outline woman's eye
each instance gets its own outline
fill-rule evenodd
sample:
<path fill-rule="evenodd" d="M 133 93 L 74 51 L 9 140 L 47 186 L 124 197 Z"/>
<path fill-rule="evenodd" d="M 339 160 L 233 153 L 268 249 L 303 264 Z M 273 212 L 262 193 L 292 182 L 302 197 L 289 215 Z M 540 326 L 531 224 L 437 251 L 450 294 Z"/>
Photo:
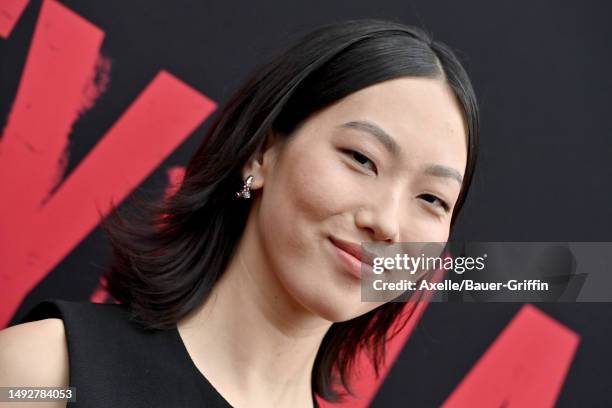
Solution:
<path fill-rule="evenodd" d="M 444 209 L 445 212 L 449 212 L 450 208 L 448 204 L 446 202 L 439 198 L 431 194 L 424 194 L 420 196 L 426 200 L 424 201 L 426 201 L 440 207 Z"/>
<path fill-rule="evenodd" d="M 376 172 L 376 167 L 373 161 L 371 160 L 366 156 L 358 152 L 353 150 L 348 149 L 344 151 L 347 154 L 354 160 L 359 163 L 360 166 L 365 167 L 370 170 Z"/>

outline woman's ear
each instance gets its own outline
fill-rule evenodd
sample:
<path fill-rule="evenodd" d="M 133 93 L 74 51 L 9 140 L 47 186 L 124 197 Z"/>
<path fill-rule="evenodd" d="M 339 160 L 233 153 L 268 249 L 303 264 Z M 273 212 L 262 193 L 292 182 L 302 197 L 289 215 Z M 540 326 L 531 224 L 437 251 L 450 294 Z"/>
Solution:
<path fill-rule="evenodd" d="M 277 159 L 280 149 L 282 140 L 277 134 L 272 131 L 269 131 L 264 144 L 264 147 L 258 150 L 255 154 L 245 165 L 242 170 L 242 179 L 245 180 L 250 175 L 254 176 L 251 186 L 252 191 L 263 187 L 267 175 L 269 175 L 273 169 Z"/>

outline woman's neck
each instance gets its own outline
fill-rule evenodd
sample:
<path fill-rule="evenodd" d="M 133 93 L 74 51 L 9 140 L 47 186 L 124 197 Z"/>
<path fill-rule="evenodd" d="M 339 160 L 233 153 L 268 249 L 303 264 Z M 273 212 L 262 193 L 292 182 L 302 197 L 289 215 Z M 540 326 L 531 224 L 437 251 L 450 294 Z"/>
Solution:
<path fill-rule="evenodd" d="M 228 402 L 237 407 L 278 406 L 312 407 L 311 373 L 319 346 L 331 323 L 311 313 L 295 301 L 279 282 L 257 244 L 258 240 L 247 227 L 235 255 L 219 281 L 207 301 L 177 324 L 178 330 L 193 361 L 202 373 Z"/>

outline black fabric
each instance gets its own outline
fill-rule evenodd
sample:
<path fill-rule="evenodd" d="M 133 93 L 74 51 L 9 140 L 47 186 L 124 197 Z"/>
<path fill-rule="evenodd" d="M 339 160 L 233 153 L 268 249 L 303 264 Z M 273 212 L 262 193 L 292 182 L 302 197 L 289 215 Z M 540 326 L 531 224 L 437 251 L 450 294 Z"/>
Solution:
<path fill-rule="evenodd" d="M 226 408 L 231 406 L 205 378 L 192 361 L 176 328 L 165 330 L 147 330 L 129 319 L 129 312 L 125 306 L 117 304 L 103 304 L 58 300 L 48 300 L 38 304 L 23 318 L 22 322 L 51 318 L 59 318 L 63 320 L 67 339 L 69 356 L 69 385 L 76 387 L 76 403 L 68 403 L 67 407 L 89 408 L 188 407 Z"/>

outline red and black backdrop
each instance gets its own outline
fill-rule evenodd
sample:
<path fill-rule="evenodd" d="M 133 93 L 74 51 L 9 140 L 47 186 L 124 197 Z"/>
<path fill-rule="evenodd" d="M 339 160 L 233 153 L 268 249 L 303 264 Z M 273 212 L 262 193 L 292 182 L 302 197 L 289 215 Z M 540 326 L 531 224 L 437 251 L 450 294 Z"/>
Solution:
<path fill-rule="evenodd" d="M 113 302 L 100 286 L 100 277 L 109 263 L 109 253 L 98 221 L 137 188 L 155 194 L 170 194 L 216 111 L 255 67 L 315 26 L 341 19 L 375 17 L 420 25 L 457 50 L 472 77 L 480 100 L 482 115 L 482 154 L 473 189 L 453 236 L 458 239 L 482 241 L 612 241 L 612 118 L 609 100 L 612 90 L 609 7 L 602 3 L 541 1 L 517 2 L 395 1 L 309 2 L 145 1 L 112 1 L 0 0 L 0 328 L 15 323 L 36 302 L 48 298 Z M 490 303 L 432 303 L 419 305 L 417 319 L 391 345 L 383 380 L 375 381 L 365 363 L 359 385 L 362 400 L 347 402 L 345 406 L 552 406 L 611 406 L 612 305 L 607 303 L 549 304 Z"/>

